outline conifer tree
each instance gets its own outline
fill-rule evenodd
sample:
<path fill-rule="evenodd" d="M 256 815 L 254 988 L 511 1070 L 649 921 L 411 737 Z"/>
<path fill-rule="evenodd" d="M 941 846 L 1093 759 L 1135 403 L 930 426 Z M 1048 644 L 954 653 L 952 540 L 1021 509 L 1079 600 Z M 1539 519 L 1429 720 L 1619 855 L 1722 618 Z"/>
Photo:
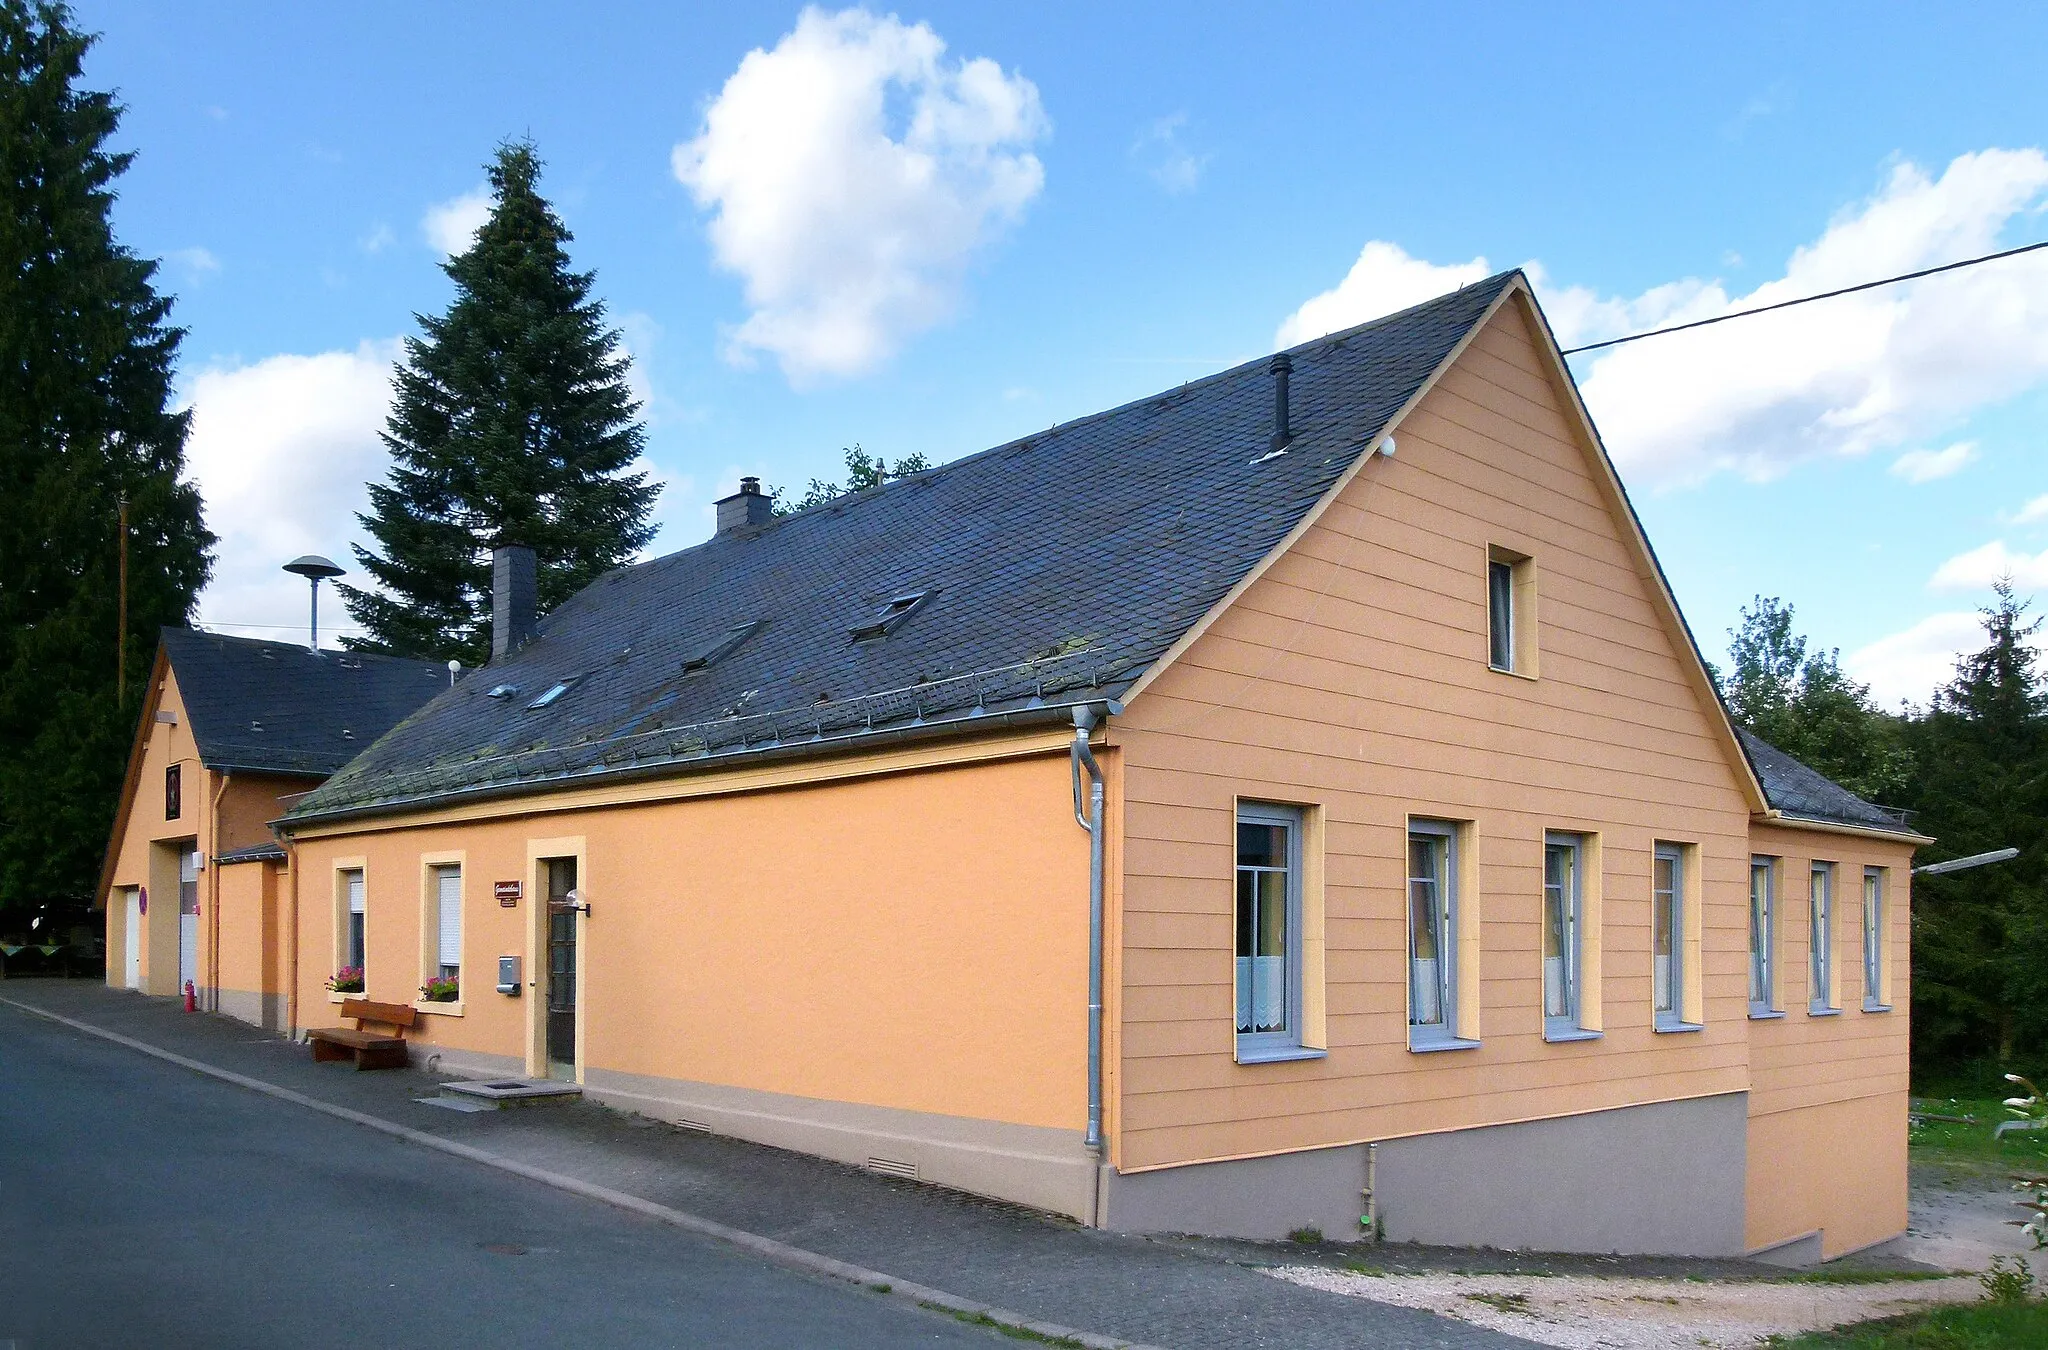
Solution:
<path fill-rule="evenodd" d="M 0 933 L 22 931 L 25 909 L 47 915 L 92 897 L 160 625 L 184 623 L 209 572 L 211 543 L 195 488 L 180 482 L 189 416 L 172 408 L 173 366 L 183 331 L 167 323 L 171 301 L 154 290 L 155 263 L 137 257 L 116 240 L 111 221 L 114 187 L 133 155 L 110 147 L 122 113 L 110 93 L 80 89 L 82 61 L 92 43 L 63 5 L 0 0 Z M 127 628 L 118 624 L 118 502 L 126 497 L 131 517 Z M 117 654 L 126 654 L 126 699 L 117 699 Z"/>
<path fill-rule="evenodd" d="M 648 520 L 658 488 L 629 467 L 640 457 L 644 436 L 626 380 L 628 359 L 592 292 L 594 273 L 572 271 L 566 248 L 572 237 L 536 187 L 542 163 L 530 141 L 502 145 L 488 171 L 495 200 L 470 249 L 442 265 L 457 293 L 444 316 L 415 316 L 423 334 L 408 340 L 383 438 L 393 457 L 387 480 L 370 486 L 370 513 L 359 517 L 378 549 L 354 548 L 376 589 L 341 586 L 347 608 L 369 634 L 351 646 L 481 665 L 490 650 L 490 548 L 499 541 L 522 543 L 537 551 L 539 605 L 545 611 L 637 552 L 655 533 Z"/>

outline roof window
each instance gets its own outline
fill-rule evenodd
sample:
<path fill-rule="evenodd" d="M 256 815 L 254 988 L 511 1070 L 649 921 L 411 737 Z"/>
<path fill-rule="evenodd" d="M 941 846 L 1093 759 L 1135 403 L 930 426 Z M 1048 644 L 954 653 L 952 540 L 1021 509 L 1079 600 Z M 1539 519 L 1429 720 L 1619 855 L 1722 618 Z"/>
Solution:
<path fill-rule="evenodd" d="M 581 677 L 573 676 L 554 683 L 527 705 L 528 710 L 538 710 L 549 706 L 555 702 L 571 688 Z"/>
<path fill-rule="evenodd" d="M 893 632 L 924 604 L 931 595 L 930 590 L 901 594 L 891 599 L 869 620 L 850 629 L 850 637 L 857 642 L 881 637 Z"/>
<path fill-rule="evenodd" d="M 685 673 L 693 673 L 707 669 L 737 649 L 761 624 L 756 620 L 734 625 L 697 643 L 685 651 L 680 668 Z"/>

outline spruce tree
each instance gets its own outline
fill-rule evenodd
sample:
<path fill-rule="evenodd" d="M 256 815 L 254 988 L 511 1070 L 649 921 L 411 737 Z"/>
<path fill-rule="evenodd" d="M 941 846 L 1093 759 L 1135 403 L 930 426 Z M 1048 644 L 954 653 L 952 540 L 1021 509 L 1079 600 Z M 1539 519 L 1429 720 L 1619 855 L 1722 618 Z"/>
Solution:
<path fill-rule="evenodd" d="M 628 469 L 640 455 L 645 437 L 626 380 L 628 359 L 592 292 L 594 273 L 572 271 L 565 245 L 573 238 L 536 187 L 542 163 L 530 141 L 502 145 L 489 169 L 493 207 L 470 249 L 442 265 L 457 293 L 444 316 L 414 316 L 423 334 L 408 340 L 383 438 L 393 458 L 386 482 L 370 485 L 370 513 L 358 517 L 378 548 L 353 550 L 377 589 L 341 587 L 346 606 L 369 635 L 351 646 L 481 665 L 490 651 L 490 548 L 500 540 L 528 545 L 537 551 L 539 604 L 544 612 L 636 553 L 655 533 L 648 521 L 658 488 Z"/>
<path fill-rule="evenodd" d="M 62 5 L 0 0 L 0 935 L 27 927 L 26 910 L 52 915 L 93 896 L 159 626 L 185 622 L 210 568 L 210 544 L 196 490 L 180 481 L 189 416 L 172 408 L 173 367 L 183 330 L 167 324 L 171 301 L 154 290 L 155 265 L 118 243 L 111 223 L 114 187 L 133 155 L 110 147 L 122 113 L 110 93 L 79 89 L 82 61 L 92 43 Z M 118 502 L 127 498 L 131 519 L 127 629 L 118 623 Z M 117 699 L 117 652 L 126 654 L 126 699 Z"/>

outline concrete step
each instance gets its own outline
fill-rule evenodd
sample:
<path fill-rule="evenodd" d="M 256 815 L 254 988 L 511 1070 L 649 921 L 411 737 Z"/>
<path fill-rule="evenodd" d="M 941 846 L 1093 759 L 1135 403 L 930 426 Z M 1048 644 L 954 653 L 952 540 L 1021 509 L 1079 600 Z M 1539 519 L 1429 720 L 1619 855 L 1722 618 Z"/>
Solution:
<path fill-rule="evenodd" d="M 440 1085 L 443 1097 L 455 1099 L 470 1109 L 488 1109 L 521 1106 L 568 1104 L 581 1098 L 582 1090 L 578 1085 L 551 1080 L 495 1079 L 491 1080 L 447 1082 Z"/>

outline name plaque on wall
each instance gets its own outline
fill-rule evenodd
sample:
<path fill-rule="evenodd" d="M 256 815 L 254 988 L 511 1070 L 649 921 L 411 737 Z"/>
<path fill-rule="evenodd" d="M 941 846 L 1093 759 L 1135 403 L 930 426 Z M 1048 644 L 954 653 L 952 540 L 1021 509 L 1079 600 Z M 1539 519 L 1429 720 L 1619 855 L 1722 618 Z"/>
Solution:
<path fill-rule="evenodd" d="M 522 895 L 523 885 L 520 880 L 494 882 L 494 894 L 501 907 L 515 908 Z"/>

